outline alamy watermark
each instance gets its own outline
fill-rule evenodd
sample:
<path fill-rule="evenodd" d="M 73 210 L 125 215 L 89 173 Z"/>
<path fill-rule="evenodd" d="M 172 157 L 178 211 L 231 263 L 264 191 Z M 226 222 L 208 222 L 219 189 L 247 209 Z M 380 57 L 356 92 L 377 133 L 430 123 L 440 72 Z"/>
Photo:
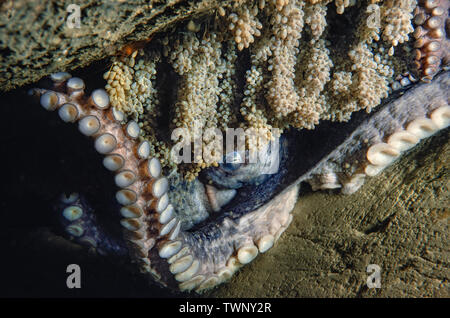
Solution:
<path fill-rule="evenodd" d="M 280 160 L 280 144 L 279 140 L 280 132 L 276 127 L 270 130 L 250 128 L 244 130 L 243 128 L 226 128 L 224 132 L 217 128 L 210 128 L 203 130 L 195 126 L 194 129 L 182 128 L 178 128 L 173 130 L 171 135 L 172 141 L 176 142 L 171 151 L 171 159 L 175 164 L 184 163 L 223 163 L 225 158 L 225 163 L 240 164 L 261 164 L 261 174 L 273 174 L 278 171 Z M 230 155 L 235 153 L 239 155 Z"/>
<path fill-rule="evenodd" d="M 366 283 L 368 288 L 370 289 L 377 288 L 381 288 L 381 269 L 379 265 L 375 264 L 369 264 L 366 269 L 366 273 L 370 274 L 367 278 Z"/>
<path fill-rule="evenodd" d="M 79 265 L 75 264 L 69 264 L 66 269 L 66 273 L 70 273 L 66 280 L 66 284 L 67 288 L 71 289 L 78 288 L 76 289 L 81 288 L 81 269 Z"/>
<path fill-rule="evenodd" d="M 380 12 L 380 8 L 378 5 L 372 4 L 367 7 L 366 13 L 370 15 L 368 16 L 367 21 L 367 26 L 372 29 L 378 29 L 381 27 Z"/>
<path fill-rule="evenodd" d="M 81 28 L 81 10 L 79 5 L 75 4 L 71 4 L 67 6 L 66 11 L 71 14 L 69 14 L 66 21 L 68 29 L 72 29 L 77 28 Z"/>

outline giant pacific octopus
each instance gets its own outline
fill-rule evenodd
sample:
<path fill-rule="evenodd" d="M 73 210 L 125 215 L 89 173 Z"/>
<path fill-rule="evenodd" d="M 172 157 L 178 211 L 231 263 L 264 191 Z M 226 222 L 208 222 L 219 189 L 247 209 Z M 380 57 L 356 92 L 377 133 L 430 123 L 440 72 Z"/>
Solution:
<path fill-rule="evenodd" d="M 129 260 L 142 272 L 161 285 L 180 290 L 201 292 L 225 282 L 240 268 L 273 246 L 292 221 L 292 209 L 306 183 L 314 190 L 337 189 L 345 193 L 356 192 L 367 177 L 374 177 L 422 140 L 449 126 L 450 121 L 448 56 L 449 1 L 307 1 L 236 1 L 234 6 L 218 8 L 214 14 L 178 25 L 175 31 L 155 35 L 146 48 L 140 48 L 126 57 L 113 57 L 104 76 L 107 81 L 106 89 L 96 89 L 87 94 L 84 80 L 64 72 L 52 74 L 52 87 L 31 90 L 46 110 L 56 111 L 64 122 L 77 123 L 80 133 L 93 139 L 95 149 L 104 156 L 103 165 L 114 174 L 113 179 L 118 188 L 115 199 L 118 204 L 115 211 L 108 210 L 108 223 L 96 217 L 82 193 L 64 195 L 56 207 L 67 235 L 76 242 L 90 247 L 102 254 L 119 256 Z M 262 174 L 262 160 L 255 163 L 232 160 L 245 158 L 246 153 L 232 152 L 224 154 L 230 161 L 185 165 L 172 163 L 167 151 L 173 144 L 168 133 L 172 129 L 182 127 L 192 128 L 195 121 L 203 128 L 237 127 L 267 129 L 280 128 L 279 167 L 274 174 Z"/>

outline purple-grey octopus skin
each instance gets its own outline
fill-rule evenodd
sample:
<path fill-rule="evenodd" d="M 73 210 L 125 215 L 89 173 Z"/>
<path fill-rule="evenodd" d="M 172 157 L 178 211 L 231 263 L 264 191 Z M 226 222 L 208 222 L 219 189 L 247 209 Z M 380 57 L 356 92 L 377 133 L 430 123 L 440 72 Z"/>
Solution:
<path fill-rule="evenodd" d="M 429 137 L 438 131 L 448 127 L 450 120 L 449 93 L 450 72 L 441 72 L 429 83 L 418 83 L 400 92 L 395 93 L 371 114 L 361 113 L 354 114 L 348 123 L 323 123 L 313 131 L 290 130 L 282 136 L 280 150 L 281 162 L 277 173 L 272 175 L 262 182 L 242 185 L 232 200 L 221 207 L 220 213 L 211 214 L 209 218 L 188 230 L 178 228 L 175 233 L 173 228 L 163 235 L 164 223 L 159 228 L 159 235 L 151 232 L 146 240 L 152 240 L 150 244 L 141 246 L 142 250 L 129 249 L 129 256 L 133 261 L 145 260 L 142 271 L 164 286 L 185 291 L 194 290 L 201 292 L 222 283 L 244 264 L 252 261 L 255 256 L 268 250 L 288 226 L 292 219 L 291 212 L 297 200 L 300 186 L 307 182 L 315 189 L 341 189 L 343 193 L 354 193 L 363 183 L 365 178 L 376 175 L 423 139 Z M 130 235 L 109 237 L 107 233 L 117 233 L 117 228 L 105 230 L 90 216 L 91 210 L 82 197 L 75 196 L 70 199 L 65 198 L 59 207 L 59 214 L 69 207 L 78 206 L 84 211 L 83 216 L 74 221 L 81 231 L 75 241 L 99 248 L 103 254 L 122 255 L 127 248 Z M 58 92 L 58 101 L 51 105 L 55 110 L 68 101 L 73 103 L 82 111 L 90 111 L 80 101 L 62 92 Z M 210 168 L 198 178 L 206 183 L 210 181 L 220 189 L 222 185 L 216 179 L 218 174 Z M 208 210 L 208 197 L 198 188 L 188 189 L 181 194 L 187 196 L 193 191 L 200 195 L 199 205 Z M 161 217 L 163 211 L 156 212 L 153 204 L 147 216 Z M 110 218 L 119 224 L 119 213 L 109 211 Z M 35 93 L 41 97 L 52 90 L 36 89 Z M 50 99 L 41 99 L 44 108 Z M 66 219 L 64 226 L 74 225 Z M 148 217 L 144 222 L 156 222 Z M 170 220 L 177 219 L 176 213 Z M 181 207 L 175 205 L 175 212 Z"/>

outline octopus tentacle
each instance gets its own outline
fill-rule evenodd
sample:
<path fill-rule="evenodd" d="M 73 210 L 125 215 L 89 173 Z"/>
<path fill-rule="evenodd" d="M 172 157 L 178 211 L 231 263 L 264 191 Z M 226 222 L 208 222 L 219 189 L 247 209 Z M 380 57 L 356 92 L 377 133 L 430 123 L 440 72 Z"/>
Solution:
<path fill-rule="evenodd" d="M 168 187 L 167 180 L 161 174 L 161 168 L 158 160 L 154 158 L 149 158 L 149 146 L 147 141 L 140 142 L 137 140 L 139 127 L 132 121 L 123 126 L 120 122 L 121 114 L 109 107 L 109 98 L 105 90 L 95 90 L 88 99 L 84 97 L 82 80 L 77 78 L 70 78 L 66 83 L 66 92 L 49 90 L 34 90 L 40 97 L 41 106 L 49 110 L 57 110 L 63 121 L 78 122 L 80 132 L 95 139 L 94 144 L 97 151 L 105 156 L 103 163 L 107 169 L 115 172 L 114 182 L 121 189 L 116 193 L 116 198 L 123 207 L 119 210 L 122 217 L 120 223 L 124 228 L 124 237 L 130 249 L 140 263 L 142 269 L 151 272 L 150 263 L 148 259 L 148 250 L 156 245 L 155 233 L 167 228 L 164 223 L 165 220 L 157 217 L 173 207 L 169 206 L 167 193 Z M 167 239 L 167 236 L 176 237 L 176 233 L 173 231 L 161 236 L 159 240 Z M 55 88 L 61 88 L 61 83 L 55 82 Z M 178 229 L 175 225 L 174 230 Z"/>
<path fill-rule="evenodd" d="M 81 245 L 86 246 L 91 249 L 102 255 L 112 255 L 122 257 L 127 255 L 127 249 L 121 240 L 115 240 L 113 236 L 106 233 L 99 223 L 94 212 L 84 197 L 75 192 L 67 196 L 63 194 L 57 203 L 56 208 L 59 213 L 60 218 L 60 222 L 71 240 Z"/>
<path fill-rule="evenodd" d="M 415 40 L 414 45 L 415 49 L 414 53 L 415 57 L 414 66 L 423 81 L 429 81 L 438 73 L 442 66 L 447 66 L 450 60 L 450 44 L 448 36 L 448 26 L 450 23 L 449 13 L 450 5 L 450 1 L 446 0 L 421 0 L 419 6 L 416 6 L 414 20 L 416 26 L 414 33 Z"/>
<path fill-rule="evenodd" d="M 165 286 L 177 287 L 183 291 L 195 290 L 201 292 L 227 280 L 243 265 L 252 261 L 259 253 L 263 253 L 270 249 L 292 220 L 291 212 L 297 200 L 298 186 L 294 185 L 266 204 L 236 220 L 224 218 L 219 225 L 193 232 L 182 231 L 173 206 L 169 203 L 168 190 L 168 181 L 162 174 L 162 169 L 158 159 L 149 157 L 149 146 L 147 141 L 139 141 L 139 126 L 133 121 L 122 124 L 124 118 L 122 113 L 109 106 L 109 97 L 103 89 L 94 90 L 89 97 L 84 96 L 84 82 L 78 78 L 69 78 L 67 74 L 59 73 L 52 77 L 54 84 L 53 90 L 34 89 L 33 93 L 40 97 L 40 103 L 47 110 L 56 111 L 64 122 L 78 122 L 79 129 L 82 134 L 93 138 L 95 149 L 105 156 L 103 163 L 106 168 L 115 173 L 114 182 L 120 189 L 116 194 L 116 200 L 123 206 L 120 210 L 123 237 L 132 259 L 138 263 L 141 271 L 150 275 L 156 281 Z M 81 203 L 68 202 L 69 209 L 83 210 Z M 96 238 L 99 234 L 85 236 L 95 247 L 98 243 Z M 86 227 L 96 232 L 98 227 L 90 220 Z M 85 214 L 84 219 L 89 218 L 89 214 Z M 85 230 L 79 224 L 78 229 Z"/>
<path fill-rule="evenodd" d="M 390 103 L 361 124 L 352 134 L 349 138 L 318 164 L 316 168 L 304 177 L 311 185 L 313 190 L 342 188 L 342 193 L 353 193 L 362 185 L 366 176 L 375 176 L 401 156 L 401 154 L 413 147 L 422 139 L 429 137 L 438 131 L 447 128 L 450 124 L 450 111 L 448 86 L 450 82 L 450 74 L 447 72 L 440 75 L 429 84 L 421 84 L 410 89 L 404 95 Z"/>

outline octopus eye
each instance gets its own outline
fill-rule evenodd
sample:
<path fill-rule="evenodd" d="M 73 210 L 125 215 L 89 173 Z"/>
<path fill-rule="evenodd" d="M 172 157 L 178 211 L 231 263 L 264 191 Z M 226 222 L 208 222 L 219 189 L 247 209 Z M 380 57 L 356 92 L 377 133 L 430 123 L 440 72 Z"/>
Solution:
<path fill-rule="evenodd" d="M 248 150 L 244 151 L 234 151 L 227 153 L 224 157 L 223 162 L 217 167 L 212 167 L 205 170 L 201 175 L 200 179 L 219 188 L 236 189 L 246 186 L 256 186 L 262 184 L 272 176 L 278 172 L 279 162 L 284 155 L 282 152 L 286 150 L 277 143 L 268 143 L 265 147 L 251 154 Z"/>
<path fill-rule="evenodd" d="M 241 166 L 244 162 L 241 155 L 239 154 L 240 153 L 235 151 L 225 155 L 224 162 L 221 166 L 225 171 L 234 171 L 240 168 Z"/>

